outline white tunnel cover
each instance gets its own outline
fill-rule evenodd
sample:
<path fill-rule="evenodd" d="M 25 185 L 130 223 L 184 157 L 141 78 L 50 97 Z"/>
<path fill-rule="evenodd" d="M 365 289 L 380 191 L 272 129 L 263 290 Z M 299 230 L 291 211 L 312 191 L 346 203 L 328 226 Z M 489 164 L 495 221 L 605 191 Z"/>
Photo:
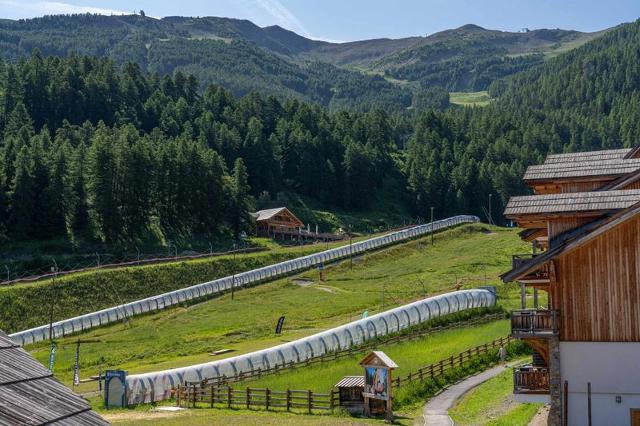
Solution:
<path fill-rule="evenodd" d="M 136 301 L 53 323 L 53 337 L 61 337 L 120 320 L 125 316 L 130 317 L 146 312 L 150 312 L 163 309 L 175 304 L 209 295 L 218 293 L 230 288 L 233 280 L 235 286 L 252 284 L 260 281 L 268 276 L 272 278 L 313 267 L 318 263 L 321 255 L 327 262 L 346 257 L 351 253 L 356 254 L 381 247 L 396 241 L 400 241 L 464 223 L 473 223 L 479 221 L 478 217 L 465 215 L 441 220 L 428 224 L 424 224 L 353 244 L 351 249 L 348 245 L 279 263 L 281 267 L 277 269 L 274 265 L 238 274 L 234 278 L 230 276 Z M 48 324 L 9 335 L 17 344 L 24 345 L 49 339 L 49 326 Z M 210 287 L 212 283 L 216 283 L 215 289 Z"/>
<path fill-rule="evenodd" d="M 167 399 L 171 396 L 171 389 L 186 381 L 197 381 L 219 377 L 223 375 L 229 376 L 259 368 L 268 368 L 290 362 L 297 363 L 312 357 L 347 348 L 371 339 L 401 330 L 409 326 L 424 322 L 436 317 L 469 309 L 494 306 L 497 298 L 491 291 L 480 289 L 472 289 L 453 292 L 424 299 L 359 320 L 307 337 L 259 351 L 198 365 L 156 372 L 128 376 L 126 380 L 127 386 L 127 399 L 129 404 L 145 403 Z"/>

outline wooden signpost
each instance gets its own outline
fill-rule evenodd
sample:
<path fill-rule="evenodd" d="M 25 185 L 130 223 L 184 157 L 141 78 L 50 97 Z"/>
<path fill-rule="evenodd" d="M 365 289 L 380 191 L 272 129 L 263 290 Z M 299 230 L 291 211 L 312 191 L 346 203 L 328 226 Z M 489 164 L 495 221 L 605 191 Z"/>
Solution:
<path fill-rule="evenodd" d="M 365 416 L 369 416 L 384 411 L 387 420 L 392 420 L 392 371 L 399 366 L 387 356 L 384 352 L 378 351 L 373 351 L 362 360 L 360 364 L 364 369 L 364 374 L 365 382 L 363 395 L 364 399 L 364 412 Z M 378 409 L 382 405 L 378 402 L 383 402 L 384 410 Z"/>

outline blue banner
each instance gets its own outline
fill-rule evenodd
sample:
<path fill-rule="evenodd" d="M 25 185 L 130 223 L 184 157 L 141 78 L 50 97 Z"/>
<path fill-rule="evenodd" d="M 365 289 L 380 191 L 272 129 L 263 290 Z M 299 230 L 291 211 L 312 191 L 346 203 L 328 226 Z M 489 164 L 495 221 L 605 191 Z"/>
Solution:
<path fill-rule="evenodd" d="M 54 360 L 57 347 L 55 343 L 52 343 L 50 351 L 49 364 L 49 371 L 53 372 Z"/>

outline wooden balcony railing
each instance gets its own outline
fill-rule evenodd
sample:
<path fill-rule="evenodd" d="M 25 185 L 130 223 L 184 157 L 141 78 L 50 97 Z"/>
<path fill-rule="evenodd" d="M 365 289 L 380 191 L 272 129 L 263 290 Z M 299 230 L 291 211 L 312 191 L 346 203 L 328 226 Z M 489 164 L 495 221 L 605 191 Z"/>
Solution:
<path fill-rule="evenodd" d="M 558 323 L 559 313 L 555 310 L 528 309 L 524 310 L 511 311 L 511 333 L 513 337 L 543 337 L 558 334 Z"/>
<path fill-rule="evenodd" d="M 528 281 L 539 282 L 549 281 L 549 264 L 545 263 L 536 270 L 530 273 L 526 277 L 522 277 L 519 281 L 528 282 Z M 536 256 L 536 254 L 528 253 L 530 254 L 518 254 L 512 255 L 512 269 L 516 269 L 523 265 L 524 263 L 528 262 Z"/>
<path fill-rule="evenodd" d="M 515 367 L 513 372 L 514 384 L 514 393 L 519 394 L 545 394 L 549 393 L 549 372 L 548 368 L 542 367 L 534 367 L 529 365 L 525 366 Z"/>

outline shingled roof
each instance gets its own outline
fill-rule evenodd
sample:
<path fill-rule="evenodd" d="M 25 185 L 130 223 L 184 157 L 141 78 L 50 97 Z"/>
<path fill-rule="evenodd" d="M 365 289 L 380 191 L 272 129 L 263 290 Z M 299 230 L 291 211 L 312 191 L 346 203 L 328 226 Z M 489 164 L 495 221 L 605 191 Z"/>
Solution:
<path fill-rule="evenodd" d="M 4 333 L 0 330 L 0 425 L 4 426 L 27 425 L 74 425 L 78 426 L 91 425 L 107 425 L 110 424 L 93 411 L 85 400 L 57 381 L 49 371 L 14 342 Z"/>
<path fill-rule="evenodd" d="M 587 177 L 599 177 L 610 176 L 614 178 L 640 170 L 640 159 L 629 159 L 620 158 L 616 159 L 607 159 L 582 161 L 558 162 L 547 163 L 540 165 L 529 166 L 526 171 L 523 179 L 526 181 L 542 181 L 568 179 L 573 179 Z"/>
<path fill-rule="evenodd" d="M 631 154 L 633 150 L 628 148 L 620 149 L 594 151 L 582 152 L 555 154 L 551 154 L 546 157 L 544 164 L 565 163 L 610 160 L 628 158 L 628 155 Z"/>
<path fill-rule="evenodd" d="M 640 201 L 640 190 L 636 189 L 632 190 L 598 191 L 592 192 L 570 193 L 564 193 L 543 195 L 521 196 L 512 197 L 507 204 L 504 214 L 507 218 L 521 215 L 546 214 L 557 214 L 573 212 L 583 212 L 609 210 L 618 210 L 627 208 Z"/>

